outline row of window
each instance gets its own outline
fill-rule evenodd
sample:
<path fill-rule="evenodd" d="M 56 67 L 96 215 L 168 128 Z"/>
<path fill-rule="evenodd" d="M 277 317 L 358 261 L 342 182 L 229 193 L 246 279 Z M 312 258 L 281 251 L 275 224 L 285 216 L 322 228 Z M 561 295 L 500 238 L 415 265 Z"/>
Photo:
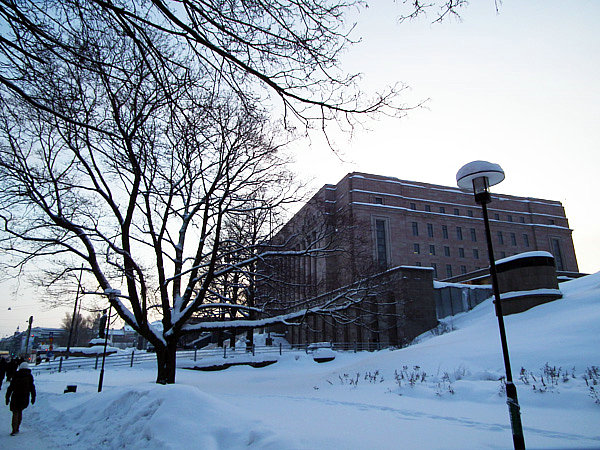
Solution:
<path fill-rule="evenodd" d="M 419 222 L 411 222 L 412 230 L 412 236 L 419 236 Z M 434 226 L 430 223 L 426 223 L 428 237 L 433 238 L 434 236 Z M 470 236 L 470 240 L 473 242 L 477 242 L 477 233 L 475 228 L 469 228 Z M 456 227 L 456 240 L 463 241 L 463 231 L 462 227 Z M 505 244 L 504 235 L 502 231 L 497 231 L 497 238 L 498 244 L 503 245 Z M 510 231 L 509 236 L 511 245 L 517 246 L 517 240 L 516 233 Z M 442 225 L 442 239 L 449 239 L 448 226 L 446 225 Z M 526 248 L 530 246 L 528 234 L 522 234 L 523 244 Z"/>
<path fill-rule="evenodd" d="M 453 276 L 453 272 L 452 265 L 450 264 L 446 264 L 445 266 L 445 270 L 446 274 L 445 278 L 449 278 Z M 428 267 L 432 267 L 434 271 L 434 278 L 436 279 L 440 278 L 438 272 L 438 267 L 436 263 L 432 263 Z M 466 274 L 467 272 L 467 266 L 465 265 L 460 265 L 459 268 L 461 274 Z M 418 266 L 422 266 L 421 262 L 417 262 L 416 265 Z M 479 267 L 475 268 L 479 270 Z"/>
<path fill-rule="evenodd" d="M 383 197 L 374 197 L 374 203 L 383 205 L 384 201 Z M 448 208 L 448 210 L 452 209 L 453 214 L 459 216 L 462 214 L 460 208 Z M 514 218 L 512 214 L 507 214 L 504 219 L 509 222 L 515 222 Z M 438 213 L 446 214 L 446 206 L 438 206 Z M 418 210 L 416 203 L 410 201 L 410 209 L 414 210 Z M 493 220 L 501 220 L 501 217 L 499 213 L 493 213 Z M 469 217 L 473 217 L 473 210 L 467 209 L 465 214 Z M 424 205 L 424 211 L 431 212 L 432 210 L 430 205 Z M 518 223 L 525 223 L 525 218 L 522 216 L 518 216 Z M 548 224 L 552 225 L 556 224 L 554 219 L 549 219 Z"/>
<path fill-rule="evenodd" d="M 460 216 L 461 212 L 460 208 L 451 208 L 454 215 Z M 507 222 L 514 222 L 513 215 L 507 213 L 506 218 Z M 438 211 L 443 214 L 447 213 L 446 212 L 446 206 L 439 206 Z M 471 209 L 467 209 L 465 214 L 469 217 L 473 217 L 473 212 Z M 431 212 L 431 205 L 424 205 L 424 211 Z M 417 210 L 416 203 L 412 202 L 410 204 L 410 209 Z M 495 212 L 494 217 L 495 220 L 500 220 L 500 214 Z M 523 216 L 519 216 L 519 223 L 525 223 L 525 220 Z M 378 204 L 383 204 L 383 199 L 379 198 L 381 202 Z"/>
<path fill-rule="evenodd" d="M 421 254 L 421 247 L 419 243 L 413 243 L 413 254 Z M 428 254 L 432 256 L 436 256 L 436 246 L 432 244 L 429 244 L 429 249 Z M 443 252 L 445 257 L 451 257 L 450 247 L 448 246 L 443 246 Z M 473 259 L 479 259 L 479 249 L 472 249 L 472 253 Z M 458 250 L 458 257 L 465 258 L 465 249 L 461 247 Z"/>
<path fill-rule="evenodd" d="M 411 222 L 412 230 L 412 236 L 419 236 L 419 222 Z M 434 236 L 434 225 L 430 223 L 426 223 L 428 237 L 433 238 Z M 443 240 L 444 239 L 449 239 L 449 233 L 447 224 L 441 226 Z M 475 228 L 470 228 L 470 238 L 472 242 L 477 242 L 477 234 Z M 463 240 L 463 231 L 462 227 L 456 227 L 456 236 L 457 240 Z"/>

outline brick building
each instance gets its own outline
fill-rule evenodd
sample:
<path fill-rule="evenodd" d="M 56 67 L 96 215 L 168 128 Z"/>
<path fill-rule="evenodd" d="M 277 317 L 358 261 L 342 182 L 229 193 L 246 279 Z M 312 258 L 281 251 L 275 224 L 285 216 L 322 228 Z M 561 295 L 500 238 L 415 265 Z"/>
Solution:
<path fill-rule="evenodd" d="M 312 198 L 282 229 L 273 239 L 273 243 L 292 250 L 310 252 L 303 256 L 282 259 L 279 264 L 270 268 L 284 283 L 278 295 L 288 305 L 349 285 L 365 278 L 398 266 L 413 266 L 433 269 L 433 279 L 450 280 L 458 276 L 465 278 L 471 273 L 479 274 L 488 267 L 487 247 L 481 209 L 474 201 L 472 193 L 466 193 L 456 188 L 363 173 L 350 173 L 335 185 L 324 185 Z M 547 251 L 553 255 L 558 273 L 579 272 L 570 229 L 562 204 L 557 201 L 498 194 L 493 194 L 488 209 L 495 255 L 498 259 L 528 251 Z"/>

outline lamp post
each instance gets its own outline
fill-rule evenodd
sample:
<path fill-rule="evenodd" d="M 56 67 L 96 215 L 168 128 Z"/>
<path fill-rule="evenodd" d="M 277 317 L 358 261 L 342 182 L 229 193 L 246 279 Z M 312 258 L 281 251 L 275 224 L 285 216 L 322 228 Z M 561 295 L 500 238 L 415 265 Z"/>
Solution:
<path fill-rule="evenodd" d="M 98 391 L 99 392 L 103 391 L 102 390 L 104 374 L 104 369 L 106 354 L 108 335 L 110 327 L 110 318 L 112 307 L 113 302 L 115 301 L 115 297 L 121 294 L 120 290 L 114 289 L 106 289 L 104 294 L 107 294 L 109 298 L 109 310 L 106 323 L 106 328 L 104 338 L 104 344 L 101 369 L 99 378 Z"/>
<path fill-rule="evenodd" d="M 78 281 L 78 285 L 74 308 L 73 313 L 71 320 L 70 328 L 68 338 L 65 359 L 69 358 L 71 344 L 74 330 L 74 326 L 78 316 L 77 312 L 78 300 L 81 288 L 81 279 L 82 275 L 83 265 L 82 266 Z"/>
<path fill-rule="evenodd" d="M 504 172 L 498 164 L 491 163 L 484 161 L 474 161 L 463 166 L 456 175 L 457 183 L 460 188 L 474 193 L 475 200 L 482 208 L 490 266 L 490 272 L 495 300 L 495 309 L 498 320 L 504 362 L 506 374 L 506 393 L 514 445 L 514 449 L 524 449 L 525 445 L 516 388 L 513 382 L 511 369 L 500 295 L 497 278 L 495 262 L 487 209 L 487 204 L 491 202 L 489 187 L 497 184 L 504 180 Z"/>

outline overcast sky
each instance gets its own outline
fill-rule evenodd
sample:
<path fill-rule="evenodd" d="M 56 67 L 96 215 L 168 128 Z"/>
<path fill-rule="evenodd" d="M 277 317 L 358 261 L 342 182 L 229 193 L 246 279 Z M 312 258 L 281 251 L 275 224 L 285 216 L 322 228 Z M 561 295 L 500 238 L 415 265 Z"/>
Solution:
<path fill-rule="evenodd" d="M 310 178 L 315 189 L 326 183 L 337 183 L 347 172 L 360 171 L 455 187 L 456 170 L 469 161 L 481 159 L 501 164 L 506 174 L 505 181 L 493 189 L 497 192 L 562 201 L 571 226 L 580 271 L 593 273 L 600 270 L 600 240 L 598 236 L 600 180 L 600 29 L 597 25 L 600 14 L 600 2 L 552 0 L 527 1 L 503 0 L 498 15 L 493 0 L 478 0 L 462 11 L 462 21 L 453 20 L 431 25 L 433 18 L 398 24 L 401 6 L 393 0 L 372 0 L 361 14 L 354 38 L 363 38 L 344 58 L 343 65 L 349 72 L 363 72 L 362 84 L 368 91 L 401 81 L 409 85 L 405 100 L 409 105 L 428 99 L 426 108 L 409 112 L 405 118 L 384 120 L 369 124 L 370 130 L 357 133 L 350 142 L 341 141 L 342 159 L 335 155 L 317 138 L 296 148 L 296 168 L 303 177 Z M 5 283 L 0 301 L 0 337 L 13 332 L 18 324 L 23 329 L 30 314 L 35 316 L 34 326 L 58 326 L 66 310 L 45 312 L 39 303 L 40 297 Z"/>

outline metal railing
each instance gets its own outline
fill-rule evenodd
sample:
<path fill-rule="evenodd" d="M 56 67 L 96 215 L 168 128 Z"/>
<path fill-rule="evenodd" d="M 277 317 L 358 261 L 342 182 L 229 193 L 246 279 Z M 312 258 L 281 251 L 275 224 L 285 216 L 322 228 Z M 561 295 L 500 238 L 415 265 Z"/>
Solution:
<path fill-rule="evenodd" d="M 333 343 L 319 343 L 287 345 L 257 346 L 247 349 L 243 346 L 233 347 L 220 347 L 208 349 L 188 350 L 181 350 L 177 352 L 177 360 L 184 359 L 197 361 L 207 358 L 221 358 L 226 359 L 247 354 L 258 355 L 283 355 L 283 353 L 311 353 L 319 348 L 330 348 L 335 351 L 355 352 L 364 351 L 376 351 L 391 348 L 384 343 L 362 342 L 341 343 L 335 342 Z M 101 366 L 102 354 L 91 357 L 72 357 L 66 358 L 62 357 L 41 363 L 31 367 L 34 374 L 44 372 L 60 372 L 72 370 L 96 370 Z M 107 355 L 105 361 L 105 367 L 129 367 L 146 362 L 156 363 L 156 354 L 143 351 L 134 351 L 128 354 L 115 354 Z"/>

